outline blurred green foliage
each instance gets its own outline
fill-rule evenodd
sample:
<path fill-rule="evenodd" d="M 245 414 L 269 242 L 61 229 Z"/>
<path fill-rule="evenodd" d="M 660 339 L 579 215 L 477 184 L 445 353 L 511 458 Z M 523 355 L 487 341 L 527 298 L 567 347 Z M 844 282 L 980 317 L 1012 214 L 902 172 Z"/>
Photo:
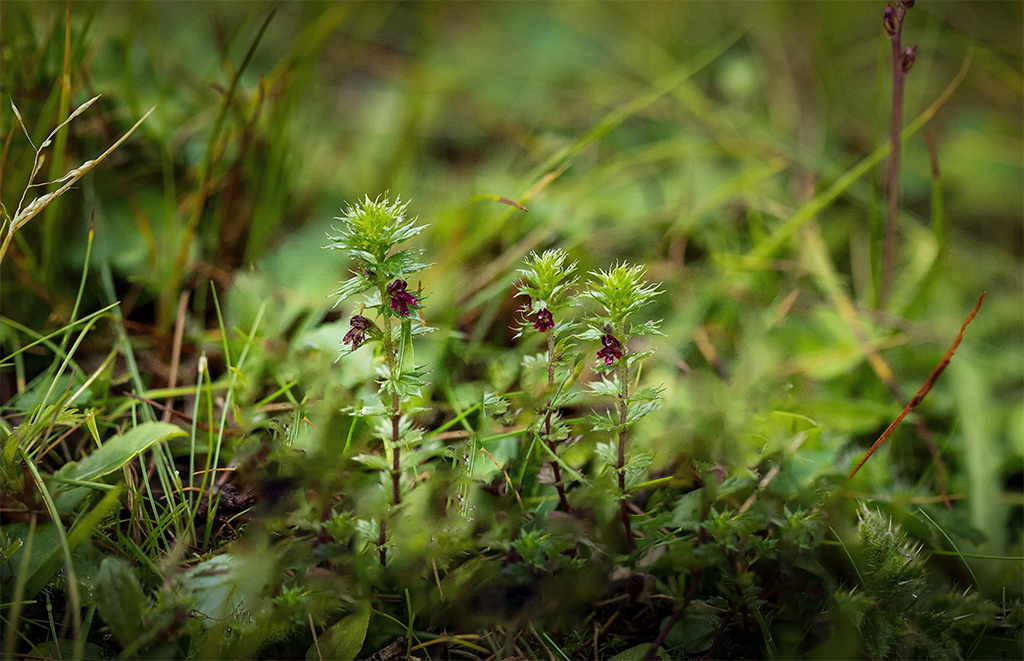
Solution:
<path fill-rule="evenodd" d="M 416 657 L 446 649 L 479 655 L 624 658 L 665 631 L 661 653 L 681 656 L 1020 656 L 1024 541 L 1024 120 L 1020 2 L 920 2 L 908 12 L 903 41 L 919 47 L 906 90 L 906 123 L 930 107 L 966 65 L 965 78 L 929 122 L 941 175 L 935 178 L 922 131 L 904 140 L 897 277 L 888 309 L 875 312 L 879 220 L 884 214 L 884 163 L 855 178 L 788 236 L 786 224 L 886 141 L 891 97 L 881 2 L 219 3 L 3 2 L 0 26 L 0 199 L 8 218 L 19 205 L 35 155 L 10 105 L 16 105 L 35 146 L 82 101 L 103 94 L 48 150 L 38 181 L 53 179 L 101 153 L 155 104 L 133 137 L 17 234 L 0 268 L 0 406 L 4 444 L 3 564 L 5 653 L 225 657 L 316 658 L 317 646 L 351 658 L 367 657 L 403 636 Z M 639 550 L 621 555 L 616 490 L 597 454 L 610 437 L 587 432 L 581 421 L 600 401 L 578 396 L 562 408 L 573 431 L 562 457 L 587 479 L 568 494 L 577 517 L 554 511 L 558 496 L 540 476 L 548 457 L 528 445 L 542 381 L 522 359 L 544 350 L 536 340 L 515 341 L 515 281 L 527 253 L 562 247 L 583 273 L 624 261 L 643 264 L 664 292 L 647 311 L 664 322 L 641 380 L 664 387 L 662 405 L 631 430 L 630 447 L 654 459 L 634 499 Z M 434 265 L 421 274 L 431 335 L 417 340 L 417 361 L 431 370 L 414 422 L 425 434 L 382 571 L 373 550 L 389 490 L 366 464 L 382 457 L 361 405 L 375 397 L 375 365 L 366 351 L 337 357 L 353 308 L 331 308 L 351 265 L 322 247 L 344 203 L 388 192 L 410 202 L 409 213 L 428 227 L 415 241 Z M 167 401 L 190 436 L 140 447 L 128 464 L 73 487 L 59 481 L 107 441 L 162 416 Z M 980 293 L 989 295 L 945 374 L 923 404 L 850 482 L 843 477 L 935 367 Z M 78 543 L 44 591 L 26 596 L 24 582 L 66 533 L 50 524 L 40 490 L 81 494 L 63 526 Z M 113 512 L 102 496 L 123 479 L 130 495 Z M 908 570 L 921 593 L 880 585 Z M 79 338 L 82 318 L 118 300 Z M 39 467 L 38 484 L 18 457 L 21 450 Z M 495 411 L 491 393 L 508 394 L 511 407 Z M 208 489 L 206 465 L 222 469 Z M 113 595 L 109 577 L 129 587 Z"/>

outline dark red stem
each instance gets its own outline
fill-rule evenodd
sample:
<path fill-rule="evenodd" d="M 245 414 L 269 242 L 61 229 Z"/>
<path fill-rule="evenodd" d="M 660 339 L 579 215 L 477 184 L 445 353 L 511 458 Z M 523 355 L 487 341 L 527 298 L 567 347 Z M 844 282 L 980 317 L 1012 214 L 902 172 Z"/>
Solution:
<path fill-rule="evenodd" d="M 879 298 L 879 308 L 884 309 L 888 302 L 895 267 L 900 188 L 899 173 L 901 154 L 901 137 L 904 97 L 904 82 L 906 73 L 903 64 L 904 55 L 901 46 L 901 32 L 906 9 L 901 1 L 895 9 L 895 31 L 890 35 L 893 63 L 893 95 L 891 129 L 891 150 L 887 175 L 888 181 L 888 198 L 886 232 L 884 237 L 882 268 Z"/>

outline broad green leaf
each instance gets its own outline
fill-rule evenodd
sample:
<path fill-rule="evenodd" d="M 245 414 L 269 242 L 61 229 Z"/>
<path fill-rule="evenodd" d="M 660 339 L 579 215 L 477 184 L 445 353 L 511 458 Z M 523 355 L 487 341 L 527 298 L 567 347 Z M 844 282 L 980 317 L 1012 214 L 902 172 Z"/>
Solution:
<path fill-rule="evenodd" d="M 500 573 L 500 566 L 497 561 L 484 557 L 476 557 L 467 561 L 455 569 L 445 578 L 441 582 L 442 588 L 440 592 L 443 596 L 442 600 L 446 602 L 462 603 L 468 600 L 476 590 L 494 580 Z"/>
<path fill-rule="evenodd" d="M 716 632 L 720 624 L 720 618 L 699 613 L 694 609 L 688 609 L 685 615 L 671 630 L 665 641 L 665 647 L 670 648 L 682 647 L 688 654 L 693 655 L 707 651 L 711 646 Z"/>
<path fill-rule="evenodd" d="M 97 609 L 121 645 L 126 648 L 136 642 L 144 629 L 142 616 L 145 600 L 140 584 L 131 567 L 121 559 L 114 557 L 107 557 L 102 561 L 97 579 L 95 597 Z"/>
<path fill-rule="evenodd" d="M 125 434 L 110 439 L 88 456 L 78 462 L 70 462 L 60 469 L 55 476 L 66 479 L 84 481 L 91 481 L 119 470 L 140 453 L 159 441 L 187 435 L 179 427 L 166 423 L 149 422 L 140 424 Z M 91 491 L 86 487 L 75 487 L 68 489 L 66 484 L 59 484 L 51 487 L 52 491 L 57 492 L 54 500 L 58 511 L 65 514 L 72 512 Z"/>
<path fill-rule="evenodd" d="M 195 609 L 209 618 L 206 622 L 212 624 L 237 616 L 243 609 L 251 613 L 258 611 L 262 593 L 268 582 L 275 580 L 277 570 L 275 557 L 259 543 L 235 544 L 236 552 L 218 555 L 196 565 L 178 579 L 182 590 L 191 594 Z"/>
<path fill-rule="evenodd" d="M 89 481 L 120 470 L 140 452 L 154 444 L 178 436 L 186 436 L 181 429 L 168 423 L 143 423 L 126 434 L 112 438 L 104 443 L 94 452 L 77 463 L 63 476 L 76 480 Z"/>
<path fill-rule="evenodd" d="M 25 599 L 31 599 L 46 586 L 61 568 L 63 560 L 60 546 L 54 526 L 49 525 L 38 528 L 32 548 L 33 552 L 29 559 L 29 575 L 25 591 Z M 73 552 L 78 545 L 91 537 L 94 530 L 113 508 L 118 505 L 123 486 L 119 486 L 106 494 L 97 506 L 86 515 L 80 518 L 67 535 L 68 548 Z M 11 564 L 16 567 L 21 562 L 19 553 L 12 555 Z"/>
<path fill-rule="evenodd" d="M 119 470 L 140 453 L 156 443 L 177 436 L 186 436 L 185 432 L 178 427 L 168 423 L 150 422 L 141 424 L 124 434 L 108 440 L 98 449 L 80 461 L 61 471 L 63 477 L 84 481 L 89 481 Z"/>
<path fill-rule="evenodd" d="M 643 643 L 643 644 L 627 649 L 613 656 L 609 661 L 640 661 L 645 658 L 646 655 L 651 646 L 651 643 Z"/>
<path fill-rule="evenodd" d="M 305 658 L 309 660 L 315 660 L 319 658 L 341 661 L 351 661 L 355 659 L 363 645 L 368 627 L 371 611 L 369 602 L 363 601 L 355 612 L 344 617 L 326 631 L 307 651 Z"/>

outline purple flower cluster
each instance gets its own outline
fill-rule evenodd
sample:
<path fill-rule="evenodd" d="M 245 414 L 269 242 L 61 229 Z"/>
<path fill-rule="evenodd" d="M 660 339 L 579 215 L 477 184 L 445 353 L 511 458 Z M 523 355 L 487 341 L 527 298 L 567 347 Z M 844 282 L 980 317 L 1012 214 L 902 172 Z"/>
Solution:
<path fill-rule="evenodd" d="M 359 347 L 366 339 L 366 331 L 374 327 L 373 322 L 366 318 L 360 315 L 355 315 L 350 319 L 351 330 L 343 337 L 343 344 L 351 343 L 351 350 L 353 351 Z"/>
<path fill-rule="evenodd" d="M 536 320 L 533 325 L 536 330 L 543 333 L 553 328 L 554 326 L 553 316 L 550 310 L 543 308 L 537 312 Z"/>
<path fill-rule="evenodd" d="M 622 346 L 618 339 L 613 335 L 609 333 L 602 336 L 601 340 L 603 345 L 602 349 L 598 351 L 597 358 L 603 358 L 607 367 L 613 365 L 615 361 L 623 356 Z"/>
<path fill-rule="evenodd" d="M 407 282 L 398 278 L 387 287 L 387 292 L 390 297 L 390 308 L 401 317 L 406 318 L 410 316 L 410 306 L 415 307 L 418 303 L 418 299 L 413 295 L 406 291 Z"/>

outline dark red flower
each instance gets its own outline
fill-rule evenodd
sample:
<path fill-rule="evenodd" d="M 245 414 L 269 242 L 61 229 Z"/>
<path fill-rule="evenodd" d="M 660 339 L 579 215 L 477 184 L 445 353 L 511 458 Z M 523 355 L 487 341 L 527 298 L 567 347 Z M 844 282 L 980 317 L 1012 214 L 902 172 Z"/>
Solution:
<path fill-rule="evenodd" d="M 537 312 L 537 318 L 533 325 L 536 330 L 542 333 L 546 332 L 554 327 L 553 315 L 547 308 L 543 308 Z"/>
<path fill-rule="evenodd" d="M 601 340 L 604 347 L 596 353 L 598 358 L 603 358 L 606 366 L 611 366 L 615 361 L 623 356 L 622 344 L 610 333 L 602 336 Z"/>
<path fill-rule="evenodd" d="M 398 279 L 391 283 L 387 288 L 387 292 L 390 297 L 390 308 L 401 317 L 405 318 L 410 316 L 410 306 L 416 306 L 419 300 L 413 295 L 406 291 L 407 284 L 405 280 Z"/>
<path fill-rule="evenodd" d="M 351 329 L 343 338 L 343 344 L 348 343 L 352 344 L 351 350 L 353 351 L 359 347 L 365 340 L 366 336 L 366 331 L 374 327 L 373 323 L 368 319 L 360 315 L 354 315 L 350 321 Z"/>

